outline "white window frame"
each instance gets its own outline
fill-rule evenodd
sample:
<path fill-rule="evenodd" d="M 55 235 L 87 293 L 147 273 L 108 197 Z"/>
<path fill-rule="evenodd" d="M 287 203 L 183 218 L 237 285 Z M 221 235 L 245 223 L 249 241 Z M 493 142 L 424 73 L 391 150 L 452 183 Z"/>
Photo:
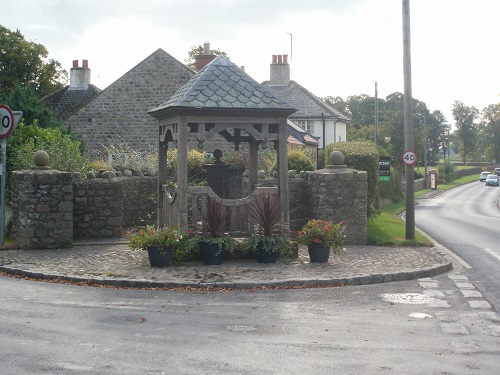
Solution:
<path fill-rule="evenodd" d="M 297 125 L 303 129 L 309 132 L 310 134 L 314 135 L 314 120 L 297 120 Z"/>

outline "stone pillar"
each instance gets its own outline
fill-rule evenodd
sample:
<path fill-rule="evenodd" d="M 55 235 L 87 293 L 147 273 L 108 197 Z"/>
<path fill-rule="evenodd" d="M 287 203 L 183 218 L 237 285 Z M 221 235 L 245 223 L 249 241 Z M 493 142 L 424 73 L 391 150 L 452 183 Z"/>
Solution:
<path fill-rule="evenodd" d="M 73 246 L 73 189 L 71 173 L 53 170 L 46 166 L 48 161 L 48 155 L 44 152 L 38 151 L 35 156 L 36 169 L 13 172 L 12 181 L 12 213 L 13 235 L 20 249 L 64 248 Z"/>
<path fill-rule="evenodd" d="M 339 151 L 335 151 L 330 155 L 329 164 L 326 168 L 312 172 L 302 172 L 301 177 L 307 180 L 307 196 L 308 218 L 327 220 L 338 222 L 343 221 L 346 226 L 346 244 L 367 244 L 367 190 L 368 186 L 367 177 L 367 172 L 348 168 L 342 164 L 345 156 Z"/>

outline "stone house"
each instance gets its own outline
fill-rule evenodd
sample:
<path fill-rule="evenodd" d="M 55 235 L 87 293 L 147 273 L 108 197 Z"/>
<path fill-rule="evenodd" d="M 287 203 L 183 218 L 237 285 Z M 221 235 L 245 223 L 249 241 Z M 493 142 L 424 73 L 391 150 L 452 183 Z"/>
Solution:
<path fill-rule="evenodd" d="M 84 141 L 91 156 L 96 156 L 111 146 L 115 146 L 140 151 L 148 151 L 155 150 L 157 146 L 158 128 L 155 121 L 147 112 L 161 103 L 189 80 L 196 73 L 160 48 L 129 71 L 86 103 L 64 119 L 64 125 L 71 128 L 74 133 Z"/>
<path fill-rule="evenodd" d="M 276 95 L 284 99 L 298 110 L 288 118 L 289 119 L 319 139 L 319 148 L 325 148 L 326 145 L 337 142 L 346 141 L 346 129 L 347 125 L 351 120 L 345 115 L 323 101 L 296 82 L 290 79 L 290 66 L 288 63 L 287 55 L 273 55 L 270 67 L 270 80 L 261 83 Z"/>
<path fill-rule="evenodd" d="M 87 145 L 87 151 L 93 158 L 107 154 L 107 150 L 112 146 L 123 149 L 149 152 L 155 150 L 158 144 L 157 134 L 158 130 L 154 119 L 148 115 L 148 111 L 158 106 L 192 78 L 196 73 L 160 48 L 102 91 L 90 83 L 91 73 L 87 60 L 83 60 L 83 67 L 78 67 L 78 60 L 73 61 L 73 66 L 70 71 L 70 85 L 44 98 L 45 102 L 63 122 L 64 126 L 69 127 Z M 289 143 L 317 149 L 318 139 L 289 120 Z M 200 70 L 217 56 L 209 54 L 210 46 L 207 41 L 204 46 L 205 52 L 197 56 L 195 62 L 196 70 Z M 212 144 L 206 144 L 204 151 L 210 152 L 223 146 L 216 138 Z"/>

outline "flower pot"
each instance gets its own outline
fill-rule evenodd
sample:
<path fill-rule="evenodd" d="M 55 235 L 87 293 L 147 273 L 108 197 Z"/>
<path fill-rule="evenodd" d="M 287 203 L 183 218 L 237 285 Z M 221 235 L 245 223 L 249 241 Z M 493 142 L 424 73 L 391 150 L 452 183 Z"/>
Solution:
<path fill-rule="evenodd" d="M 262 241 L 258 243 L 257 250 L 257 259 L 259 263 L 276 263 L 277 256 L 276 252 L 266 252 L 264 249 L 264 241 L 263 243 Z"/>
<path fill-rule="evenodd" d="M 330 253 L 330 248 L 320 244 L 312 244 L 308 246 L 308 250 L 311 264 L 312 263 L 321 263 L 328 262 L 329 257 Z"/>
<path fill-rule="evenodd" d="M 203 261 L 205 265 L 218 265 L 222 264 L 223 258 L 223 252 L 217 244 L 206 242 L 200 242 L 200 250 Z"/>
<path fill-rule="evenodd" d="M 169 266 L 170 264 L 172 253 L 170 247 L 165 247 L 161 245 L 152 245 L 147 248 L 148 254 L 149 259 L 151 267 L 160 267 L 160 268 Z"/>

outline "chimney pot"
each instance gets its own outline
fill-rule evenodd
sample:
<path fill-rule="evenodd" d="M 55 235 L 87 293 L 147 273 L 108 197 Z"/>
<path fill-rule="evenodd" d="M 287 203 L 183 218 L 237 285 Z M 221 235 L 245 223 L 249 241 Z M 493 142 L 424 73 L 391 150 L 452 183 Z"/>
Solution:
<path fill-rule="evenodd" d="M 79 63 L 79 61 L 77 60 L 73 60 L 73 67 L 78 67 Z"/>
<path fill-rule="evenodd" d="M 88 60 L 82 60 L 82 67 L 84 68 L 88 68 Z"/>
<path fill-rule="evenodd" d="M 286 55 L 283 55 L 283 63 L 286 64 L 288 63 L 287 58 L 288 60 L 288 55 L 284 54 Z"/>
<path fill-rule="evenodd" d="M 277 58 L 278 56 L 278 64 L 282 64 L 282 55 L 278 55 Z"/>
<path fill-rule="evenodd" d="M 272 63 L 275 64 L 277 63 L 277 55 L 272 55 Z"/>

